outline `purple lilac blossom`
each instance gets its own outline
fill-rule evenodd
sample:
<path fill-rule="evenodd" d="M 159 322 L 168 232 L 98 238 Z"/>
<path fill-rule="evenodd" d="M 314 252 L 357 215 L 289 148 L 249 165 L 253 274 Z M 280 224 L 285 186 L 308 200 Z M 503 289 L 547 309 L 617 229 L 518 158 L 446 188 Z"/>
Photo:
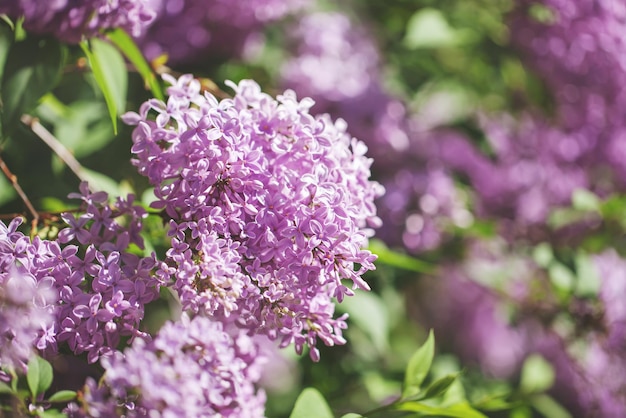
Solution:
<path fill-rule="evenodd" d="M 49 1 L 31 0 L 0 0 L 0 14 L 5 14 L 14 19 L 24 17 L 24 28 L 31 32 L 41 34 L 50 34 L 63 41 L 71 43 L 78 43 L 84 38 L 89 38 L 95 36 L 102 30 L 116 28 L 121 28 L 134 36 L 140 36 L 155 16 L 155 10 L 150 7 L 148 0 L 53 0 Z"/>
<path fill-rule="evenodd" d="M 222 324 L 206 317 L 198 316 L 192 319 L 185 315 L 178 321 L 165 323 L 153 341 L 148 342 L 138 337 L 128 349 L 102 361 L 105 371 L 103 385 L 99 388 L 91 378 L 87 383 L 82 410 L 74 404 L 69 411 L 71 417 L 97 416 L 102 417 L 194 417 L 255 418 L 264 416 L 265 393 L 254 387 L 260 376 L 260 369 L 263 359 L 253 339 L 241 333 L 230 333 L 225 331 Z"/>
<path fill-rule="evenodd" d="M 21 218 L 16 218 L 7 226 L 0 221 L 0 368 L 13 368 L 24 373 L 26 369 L 26 364 L 34 352 L 40 335 L 53 326 L 53 314 L 57 295 L 54 286 L 54 279 L 44 274 L 32 275 L 28 264 L 22 263 L 22 258 L 13 256 L 27 248 L 29 239 L 15 230 L 21 222 Z"/>
<path fill-rule="evenodd" d="M 90 193 L 83 182 L 80 193 L 70 195 L 83 200 L 83 212 L 78 216 L 68 213 L 61 215 L 68 226 L 59 232 L 58 240 L 44 240 L 36 236 L 32 240 L 16 230 L 19 221 L 13 221 L 8 227 L 0 226 L 4 240 L 0 248 L 0 274 L 5 281 L 17 269 L 17 273 L 38 286 L 49 287 L 56 297 L 56 303 L 44 305 L 54 320 L 38 331 L 35 343 L 36 348 L 46 355 L 53 355 L 58 352 L 60 343 L 66 344 L 75 355 L 86 352 L 88 361 L 93 363 L 102 355 L 110 353 L 119 343 L 122 336 L 136 337 L 145 335 L 137 328 L 144 314 L 144 305 L 158 297 L 158 285 L 154 272 L 158 267 L 154 256 L 141 257 L 127 251 L 130 244 L 143 245 L 139 234 L 145 212 L 142 208 L 132 205 L 132 196 L 127 200 L 119 199 L 113 207 L 106 204 L 107 196 L 103 193 Z"/>
<path fill-rule="evenodd" d="M 152 60 L 164 54 L 168 55 L 168 62 L 174 65 L 195 63 L 201 61 L 208 61 L 220 57 L 241 57 L 246 51 L 261 35 L 263 27 L 270 22 L 277 20 L 304 7 L 312 1 L 308 0 L 156 0 L 149 0 L 149 5 L 157 11 L 157 17 L 146 33 L 137 40 L 147 58 Z"/>
<path fill-rule="evenodd" d="M 166 76 L 171 85 L 167 104 L 152 99 L 142 105 L 139 112 L 124 115 L 125 122 L 137 126 L 133 133 L 134 163 L 155 187 L 156 202 L 152 206 L 163 211 L 172 219 L 169 230 L 173 245 L 167 254 L 166 267 L 159 272 L 165 281 L 171 277 L 184 309 L 213 316 L 281 341 L 283 347 L 293 342 L 299 353 L 305 344 L 311 347 L 310 355 L 317 360 L 316 340 L 321 339 L 326 345 L 343 344 L 342 329 L 346 327 L 345 316 L 334 319 L 333 297 L 340 301 L 354 292 L 341 282 L 349 279 L 355 288 L 369 289 L 361 274 L 374 268 L 375 256 L 363 248 L 379 222 L 373 200 L 383 192 L 380 185 L 369 180 L 371 159 L 365 157 L 366 147 L 325 116 L 314 117 L 308 112 L 313 103 L 309 98 L 298 102 L 293 91 L 287 91 L 275 99 L 262 92 L 257 84 L 248 80 L 230 84 L 236 93 L 233 99 L 218 100 L 208 93 L 202 94 L 199 81 L 187 74 L 177 80 Z"/>

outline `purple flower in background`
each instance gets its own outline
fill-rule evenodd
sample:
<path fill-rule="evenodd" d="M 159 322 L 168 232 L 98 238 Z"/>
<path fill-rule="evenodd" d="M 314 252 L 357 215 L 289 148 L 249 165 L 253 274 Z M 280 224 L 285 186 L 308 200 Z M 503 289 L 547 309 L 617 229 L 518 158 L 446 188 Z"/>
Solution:
<path fill-rule="evenodd" d="M 27 0 L 0 0 L 0 14 L 5 14 L 14 19 L 24 17 L 24 28 L 34 33 L 45 34 L 51 34 L 61 40 L 70 43 L 78 43 L 84 38 L 89 38 L 95 36 L 102 30 L 114 28 L 121 28 L 134 36 L 139 36 L 155 16 L 155 11 L 149 4 L 149 0 L 53 0 L 49 1 Z"/>
<path fill-rule="evenodd" d="M 254 385 L 259 379 L 263 358 L 256 343 L 252 338 L 237 331 L 227 332 L 221 324 L 201 315 L 191 320 L 184 314 L 180 321 L 166 323 L 151 343 L 139 338 L 125 351 L 103 360 L 105 371 L 102 387 L 97 387 L 93 381 L 88 382 L 84 398 L 86 411 L 74 411 L 74 416 L 108 416 L 146 417 L 150 416 L 255 418 L 264 416 L 265 393 L 256 390 Z"/>
<path fill-rule="evenodd" d="M 198 81 L 187 75 L 178 79 L 168 78 L 171 84 L 168 102 L 148 101 L 141 106 L 139 114 L 129 113 L 123 119 L 136 126 L 133 135 L 134 163 L 155 187 L 155 208 L 161 208 L 174 221 L 169 225 L 173 248 L 167 253 L 166 266 L 158 273 L 166 280 L 171 277 L 185 309 L 210 315 L 280 340 L 284 346 L 293 343 L 299 353 L 305 344 L 314 347 L 318 338 L 328 345 L 345 343 L 340 331 L 346 326 L 344 317 L 333 319 L 334 307 L 332 299 L 354 294 L 341 280 L 351 280 L 356 288 L 368 289 L 361 275 L 372 268 L 375 256 L 363 249 L 374 227 L 379 225 L 373 200 L 383 192 L 378 184 L 369 180 L 371 160 L 365 157 L 366 147 L 325 116 L 314 117 L 308 112 L 313 102 L 309 99 L 298 101 L 291 90 L 275 99 L 262 92 L 257 84 L 248 80 L 231 85 L 236 93 L 233 99 L 218 101 L 211 95 L 201 93 Z"/>
<path fill-rule="evenodd" d="M 175 65 L 209 61 L 222 57 L 238 57 L 245 53 L 246 49 L 260 37 L 263 27 L 270 22 L 279 19 L 308 5 L 312 0 L 155 0 L 148 0 L 151 7 L 157 11 L 157 17 L 144 36 L 138 37 L 138 42 L 148 59 L 152 60 L 163 54 L 168 55 L 168 62 Z"/>

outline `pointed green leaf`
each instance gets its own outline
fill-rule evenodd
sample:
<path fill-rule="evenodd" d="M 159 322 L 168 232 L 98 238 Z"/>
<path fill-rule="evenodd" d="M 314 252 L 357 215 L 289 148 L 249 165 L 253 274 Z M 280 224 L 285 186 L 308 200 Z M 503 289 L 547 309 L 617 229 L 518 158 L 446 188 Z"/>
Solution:
<path fill-rule="evenodd" d="M 413 355 L 409 361 L 406 372 L 405 377 L 403 393 L 403 398 L 417 394 L 420 390 L 421 385 L 428 374 L 431 366 L 434 355 L 434 332 L 431 330 L 426 341 Z"/>
<path fill-rule="evenodd" d="M 445 394 L 450 387 L 456 380 L 458 376 L 458 373 L 454 373 L 445 376 L 437 380 L 430 384 L 425 393 L 421 399 L 426 399 L 435 398 Z"/>
<path fill-rule="evenodd" d="M 68 390 L 63 390 L 53 394 L 48 400 L 50 402 L 68 402 L 74 400 L 78 394 L 74 391 Z"/>
<path fill-rule="evenodd" d="M 313 388 L 305 388 L 297 399 L 293 410 L 289 418 L 332 418 L 334 417 L 326 401 L 319 391 Z"/>
<path fill-rule="evenodd" d="M 32 397 L 34 398 L 43 393 L 49 388 L 53 378 L 53 369 L 49 362 L 39 356 L 35 356 L 28 362 L 27 381 Z"/>
<path fill-rule="evenodd" d="M 14 31 L 11 25 L 5 19 L 0 19 L 0 80 L 2 80 L 3 75 L 6 62 L 10 49 L 15 39 Z"/>
<path fill-rule="evenodd" d="M 115 134 L 117 134 L 117 117 L 125 108 L 127 90 L 128 76 L 123 58 L 117 48 L 110 44 L 97 38 L 94 38 L 89 41 L 85 41 L 80 44 L 87 57 L 95 79 L 105 99 Z"/>
<path fill-rule="evenodd" d="M 456 404 L 448 407 L 439 407 L 430 405 L 415 401 L 398 404 L 397 408 L 398 410 L 416 412 L 420 414 L 419 417 L 426 417 L 430 416 L 443 417 L 470 418 L 487 418 L 485 415 L 474 409 L 466 402 L 460 404 Z"/>
<path fill-rule="evenodd" d="M 124 30 L 118 28 L 107 33 L 107 37 L 112 41 L 133 65 L 142 77 L 145 83 L 150 89 L 154 97 L 160 100 L 164 100 L 164 94 L 155 74 L 142 53 L 134 41 Z"/>
<path fill-rule="evenodd" d="M 60 77 L 65 60 L 66 52 L 66 47 L 54 39 L 30 37 L 13 45 L 6 60 L 0 92 L 2 103 L 2 133 L 5 137 L 11 134 L 19 124 L 21 115 L 34 109 L 43 96 L 55 87 Z"/>
<path fill-rule="evenodd" d="M 373 238 L 370 242 L 368 249 L 374 254 L 378 256 L 377 262 L 419 273 L 431 273 L 436 269 L 433 265 L 408 255 L 397 252 L 390 249 L 381 241 Z"/>

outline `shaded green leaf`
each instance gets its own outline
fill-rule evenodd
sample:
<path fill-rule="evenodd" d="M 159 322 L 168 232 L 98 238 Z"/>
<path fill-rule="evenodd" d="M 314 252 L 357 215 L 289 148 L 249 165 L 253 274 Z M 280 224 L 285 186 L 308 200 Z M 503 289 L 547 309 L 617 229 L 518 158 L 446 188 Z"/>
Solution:
<path fill-rule="evenodd" d="M 123 58 L 117 48 L 110 44 L 97 38 L 94 38 L 89 41 L 82 42 L 81 46 L 84 52 L 87 57 L 95 79 L 104 97 L 114 129 L 114 133 L 117 134 L 117 116 L 123 112 L 125 107 L 128 80 L 128 76 Z"/>
<path fill-rule="evenodd" d="M 292 411 L 289 418 L 332 418 L 334 417 L 326 401 L 319 391 L 313 388 L 305 388 L 297 398 L 293 411 Z"/>
<path fill-rule="evenodd" d="M 0 394 L 5 394 L 14 393 L 13 389 L 8 385 L 5 383 L 0 381 Z"/>
<path fill-rule="evenodd" d="M 522 368 L 520 382 L 520 387 L 523 392 L 528 393 L 533 393 L 542 392 L 551 388 L 554 383 L 555 375 L 552 365 L 541 356 L 537 354 L 532 354 L 525 361 Z"/>
<path fill-rule="evenodd" d="M 134 41 L 124 30 L 118 28 L 107 33 L 107 37 L 115 44 L 124 55 L 133 65 L 142 77 L 147 87 L 149 87 L 154 97 L 160 100 L 164 99 L 163 91 L 152 69 L 142 53 Z"/>
<path fill-rule="evenodd" d="M 40 394 L 44 393 L 51 385 L 53 377 L 53 369 L 49 362 L 39 356 L 35 356 L 28 362 L 27 381 L 32 397 L 35 398 Z"/>
<path fill-rule="evenodd" d="M 403 393 L 403 397 L 413 396 L 419 393 L 421 385 L 428 374 L 434 357 L 434 332 L 431 330 L 426 341 L 413 355 L 409 361 L 405 376 Z"/>
<path fill-rule="evenodd" d="M 50 402 L 68 402 L 74 400 L 78 394 L 74 391 L 68 390 L 63 390 L 58 392 L 57 392 L 50 396 L 48 400 Z"/>
<path fill-rule="evenodd" d="M 445 376 L 431 383 L 426 390 L 425 394 L 420 399 L 428 399 L 437 397 L 445 394 L 450 387 L 456 380 L 458 376 L 458 373 L 454 373 Z"/>
<path fill-rule="evenodd" d="M 2 80 L 3 75 L 7 58 L 11 47 L 15 39 L 15 36 L 13 28 L 10 23 L 3 19 L 0 19 L 0 80 Z"/>
<path fill-rule="evenodd" d="M 3 136 L 9 136 L 18 125 L 22 114 L 30 111 L 36 107 L 40 98 L 55 87 L 60 77 L 66 54 L 66 47 L 54 39 L 30 37 L 13 45 L 6 60 L 6 65 L 0 91 L 2 102 L 2 130 Z"/>

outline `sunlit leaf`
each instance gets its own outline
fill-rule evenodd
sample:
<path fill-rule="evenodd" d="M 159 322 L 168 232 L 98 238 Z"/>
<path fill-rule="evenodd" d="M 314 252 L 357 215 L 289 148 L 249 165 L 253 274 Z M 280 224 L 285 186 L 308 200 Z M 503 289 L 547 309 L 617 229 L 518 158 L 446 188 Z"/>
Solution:
<path fill-rule="evenodd" d="M 405 376 L 403 394 L 403 398 L 417 394 L 420 390 L 422 384 L 429 372 L 434 356 L 434 332 L 431 330 L 426 341 L 413 355 L 409 361 Z"/>
<path fill-rule="evenodd" d="M 164 100 L 163 91 L 152 69 L 146 60 L 144 56 L 134 41 L 126 32 L 119 28 L 118 28 L 107 33 L 107 36 L 119 49 L 133 65 L 142 77 L 156 99 Z"/>
<path fill-rule="evenodd" d="M 428 263 L 407 255 L 391 250 L 381 241 L 376 239 L 371 239 L 369 245 L 369 250 L 378 256 L 377 263 L 381 263 L 407 270 L 422 273 L 430 273 L 434 271 L 435 267 L 434 265 Z"/>
<path fill-rule="evenodd" d="M 326 401 L 319 391 L 313 388 L 305 388 L 297 398 L 293 411 L 292 411 L 289 418 L 333 418 L 334 416 Z"/>
<path fill-rule="evenodd" d="M 421 402 L 413 401 L 399 404 L 397 410 L 417 412 L 421 414 L 419 415 L 425 417 L 431 416 L 444 417 L 471 418 L 487 418 L 485 415 L 474 409 L 467 403 L 456 404 L 448 407 L 441 407 L 429 405 Z"/>
<path fill-rule="evenodd" d="M 50 396 L 48 399 L 49 402 L 68 402 L 75 399 L 77 395 L 78 394 L 74 391 L 68 390 L 64 390 L 57 392 Z"/>
<path fill-rule="evenodd" d="M 378 295 L 372 293 L 358 292 L 354 297 L 344 299 L 340 306 L 340 309 L 350 314 L 350 321 L 368 335 L 379 352 L 383 352 L 388 346 L 389 322 L 387 310 L 381 299 Z"/>
<path fill-rule="evenodd" d="M 95 79 L 105 99 L 111 120 L 113 125 L 114 133 L 117 133 L 117 116 L 123 112 L 125 108 L 127 89 L 128 77 L 124 61 L 118 49 L 106 42 L 96 38 L 82 42 L 81 46 L 84 52 L 87 57 Z"/>

